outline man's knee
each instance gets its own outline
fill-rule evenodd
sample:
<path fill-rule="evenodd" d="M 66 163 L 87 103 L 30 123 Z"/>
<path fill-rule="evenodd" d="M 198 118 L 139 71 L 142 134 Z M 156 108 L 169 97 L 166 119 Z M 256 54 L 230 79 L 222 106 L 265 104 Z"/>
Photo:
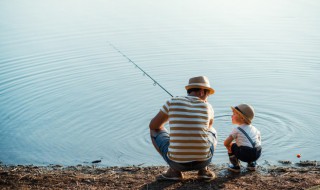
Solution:
<path fill-rule="evenodd" d="M 217 145 L 218 140 L 217 139 L 217 135 L 216 131 L 212 128 L 213 129 L 209 130 L 209 140 L 212 144 L 214 148 L 215 150 Z"/>
<path fill-rule="evenodd" d="M 165 129 L 163 130 L 150 130 L 150 134 L 152 142 L 152 143 L 156 149 L 161 155 L 165 152 L 167 151 L 168 147 L 169 139 L 169 135 L 167 130 Z"/>
<path fill-rule="evenodd" d="M 156 138 L 159 134 L 164 133 L 168 133 L 168 132 L 165 128 L 163 129 L 155 129 L 157 130 L 150 129 L 150 133 L 151 137 Z"/>
<path fill-rule="evenodd" d="M 156 130 L 154 130 L 150 129 L 150 136 L 154 138 L 156 137 L 158 133 L 157 134 Z"/>

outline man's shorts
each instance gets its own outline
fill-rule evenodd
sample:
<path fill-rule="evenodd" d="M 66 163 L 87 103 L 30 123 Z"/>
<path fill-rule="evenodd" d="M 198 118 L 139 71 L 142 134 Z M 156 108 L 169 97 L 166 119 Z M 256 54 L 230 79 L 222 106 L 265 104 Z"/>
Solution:
<path fill-rule="evenodd" d="M 194 161 L 186 163 L 178 163 L 169 159 L 167 155 L 168 151 L 168 148 L 170 144 L 170 138 L 169 134 L 167 130 L 163 130 L 153 135 L 155 136 L 151 136 L 154 140 L 157 147 L 160 151 L 162 156 L 172 169 L 180 171 L 200 170 L 209 165 L 212 159 L 212 157 L 207 160 L 203 161 Z M 214 152 L 214 145 L 217 142 L 216 135 L 215 131 L 209 131 L 209 137 L 208 135 L 209 140 L 211 143 L 210 151 L 212 156 Z"/>

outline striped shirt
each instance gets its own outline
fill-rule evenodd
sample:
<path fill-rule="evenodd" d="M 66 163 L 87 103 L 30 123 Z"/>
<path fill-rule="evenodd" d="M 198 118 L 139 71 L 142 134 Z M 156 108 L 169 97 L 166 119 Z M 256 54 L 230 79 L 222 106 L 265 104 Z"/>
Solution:
<path fill-rule="evenodd" d="M 203 161 L 208 159 L 212 156 L 210 150 L 210 144 L 208 137 L 208 127 L 210 122 L 214 117 L 214 112 L 212 106 L 207 102 L 205 102 L 199 98 L 194 96 L 182 96 L 178 97 L 174 97 L 166 102 L 161 109 L 162 112 L 168 115 L 169 119 L 170 135 L 170 144 L 168 152 L 168 157 L 172 160 L 176 162 L 182 163 L 194 161 Z"/>

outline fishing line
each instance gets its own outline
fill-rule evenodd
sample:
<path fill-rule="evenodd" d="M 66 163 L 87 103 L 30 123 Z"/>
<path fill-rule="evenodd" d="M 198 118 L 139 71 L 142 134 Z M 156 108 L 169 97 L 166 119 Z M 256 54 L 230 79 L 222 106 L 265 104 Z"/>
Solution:
<path fill-rule="evenodd" d="M 108 44 L 115 49 L 117 51 L 130 62 L 136 66 L 134 67 L 136 67 L 140 70 L 142 71 L 144 76 L 146 75 L 154 82 L 153 84 L 154 86 L 158 85 L 160 87 L 172 97 L 174 96 L 170 93 L 161 85 L 146 72 L 133 61 L 123 53 L 120 50 L 110 43 Z"/>

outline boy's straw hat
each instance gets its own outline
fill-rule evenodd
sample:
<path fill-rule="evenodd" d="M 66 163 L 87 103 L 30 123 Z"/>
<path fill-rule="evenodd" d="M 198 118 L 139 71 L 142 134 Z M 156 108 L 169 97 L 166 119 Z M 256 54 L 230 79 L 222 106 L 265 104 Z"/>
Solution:
<path fill-rule="evenodd" d="M 214 93 L 215 91 L 210 86 L 209 79 L 205 76 L 197 76 L 199 77 L 194 77 L 189 79 L 189 84 L 186 86 L 185 87 L 186 90 L 194 88 L 201 88 L 209 90 L 210 95 Z"/>
<path fill-rule="evenodd" d="M 233 111 L 234 111 L 240 115 L 245 119 L 248 124 L 251 124 L 252 120 L 254 117 L 254 111 L 253 107 L 247 104 L 240 104 L 240 105 L 233 107 L 231 107 Z"/>

